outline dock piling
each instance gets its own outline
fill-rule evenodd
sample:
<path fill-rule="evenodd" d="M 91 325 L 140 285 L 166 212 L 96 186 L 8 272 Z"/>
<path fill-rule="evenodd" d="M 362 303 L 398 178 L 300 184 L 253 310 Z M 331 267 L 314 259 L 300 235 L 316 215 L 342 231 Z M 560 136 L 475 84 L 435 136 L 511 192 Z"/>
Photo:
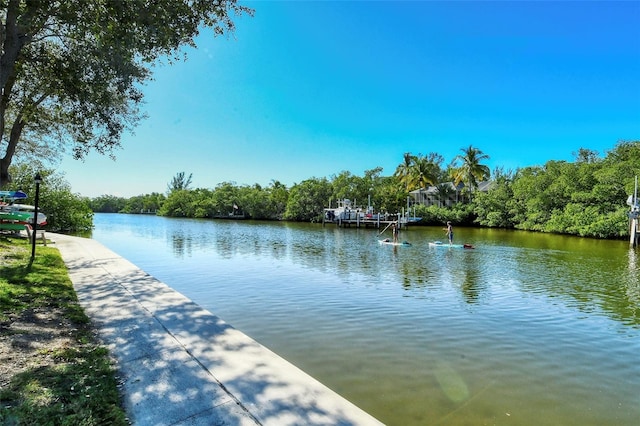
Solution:
<path fill-rule="evenodd" d="M 634 192 L 633 196 L 630 196 L 626 203 L 631 206 L 631 210 L 628 214 L 630 221 L 629 229 L 630 233 L 630 244 L 633 248 L 637 247 L 640 241 L 640 225 L 639 221 L 640 209 L 640 205 L 638 201 L 638 178 L 636 175 L 635 179 Z"/>

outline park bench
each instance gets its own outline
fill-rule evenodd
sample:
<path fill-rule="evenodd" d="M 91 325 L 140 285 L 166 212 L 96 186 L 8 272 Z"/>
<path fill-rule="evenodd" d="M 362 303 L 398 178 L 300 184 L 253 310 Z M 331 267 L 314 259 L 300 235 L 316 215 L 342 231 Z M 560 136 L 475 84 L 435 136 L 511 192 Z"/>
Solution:
<path fill-rule="evenodd" d="M 45 235 L 45 230 L 43 229 L 36 229 L 35 234 L 34 236 L 33 227 L 29 224 L 25 224 L 25 229 L 27 233 L 29 239 L 41 237 L 44 245 L 46 247 L 47 243 Z"/>

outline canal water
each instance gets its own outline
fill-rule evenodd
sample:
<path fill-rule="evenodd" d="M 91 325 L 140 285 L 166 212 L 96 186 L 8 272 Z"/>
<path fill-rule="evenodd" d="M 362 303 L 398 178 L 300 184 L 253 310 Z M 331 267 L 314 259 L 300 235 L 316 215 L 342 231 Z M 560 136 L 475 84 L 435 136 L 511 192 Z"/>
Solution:
<path fill-rule="evenodd" d="M 405 248 L 378 244 L 378 230 L 291 223 L 176 219 L 142 215 L 96 214 L 92 237 L 293 363 L 388 425 L 637 425 L 640 417 L 640 250 L 630 249 L 627 241 L 606 241 L 514 231 L 456 227 L 456 242 L 474 244 L 473 250 L 428 246 L 429 241 L 446 239 L 442 228 L 417 227 L 401 232 L 400 239 L 413 243 Z"/>

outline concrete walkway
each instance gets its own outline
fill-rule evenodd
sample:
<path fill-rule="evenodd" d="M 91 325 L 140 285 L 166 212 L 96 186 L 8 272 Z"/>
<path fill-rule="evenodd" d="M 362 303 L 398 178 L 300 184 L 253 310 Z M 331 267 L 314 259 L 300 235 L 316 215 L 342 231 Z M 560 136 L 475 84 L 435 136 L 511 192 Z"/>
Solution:
<path fill-rule="evenodd" d="M 131 421 L 138 426 L 181 425 L 380 425 L 380 422 L 299 369 L 185 297 L 94 240 L 51 233 L 46 234 L 61 252 L 81 304 L 97 328 L 100 336 L 117 361 L 119 373 L 122 380 L 125 409 Z"/>

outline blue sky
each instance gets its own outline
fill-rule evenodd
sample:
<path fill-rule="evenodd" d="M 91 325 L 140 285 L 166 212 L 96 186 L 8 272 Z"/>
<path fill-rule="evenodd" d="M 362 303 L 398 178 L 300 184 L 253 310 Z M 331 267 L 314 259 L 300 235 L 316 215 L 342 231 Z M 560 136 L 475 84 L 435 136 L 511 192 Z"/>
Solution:
<path fill-rule="evenodd" d="M 132 134 L 125 135 L 115 160 L 91 153 L 84 162 L 65 158 L 60 167 L 75 192 L 92 197 L 108 194 L 126 197 L 165 190 L 177 172 L 193 173 L 193 187 L 213 188 L 220 182 L 267 185 L 275 179 L 289 186 L 311 177 L 329 177 L 345 170 L 360 176 L 367 170 L 383 166 L 383 176 L 392 174 L 406 152 L 417 154 L 440 153 L 448 162 L 471 144 L 490 156 L 487 166 L 509 169 L 542 164 L 549 160 L 570 160 L 581 146 L 604 154 L 622 140 L 640 140 L 640 1 L 466 1 L 351 1 L 254 1 L 243 3 L 255 9 L 255 16 L 236 19 L 237 29 L 233 37 L 198 36 L 198 49 L 188 49 L 188 61 L 155 68 L 155 79 L 145 87 L 147 119 Z"/>

